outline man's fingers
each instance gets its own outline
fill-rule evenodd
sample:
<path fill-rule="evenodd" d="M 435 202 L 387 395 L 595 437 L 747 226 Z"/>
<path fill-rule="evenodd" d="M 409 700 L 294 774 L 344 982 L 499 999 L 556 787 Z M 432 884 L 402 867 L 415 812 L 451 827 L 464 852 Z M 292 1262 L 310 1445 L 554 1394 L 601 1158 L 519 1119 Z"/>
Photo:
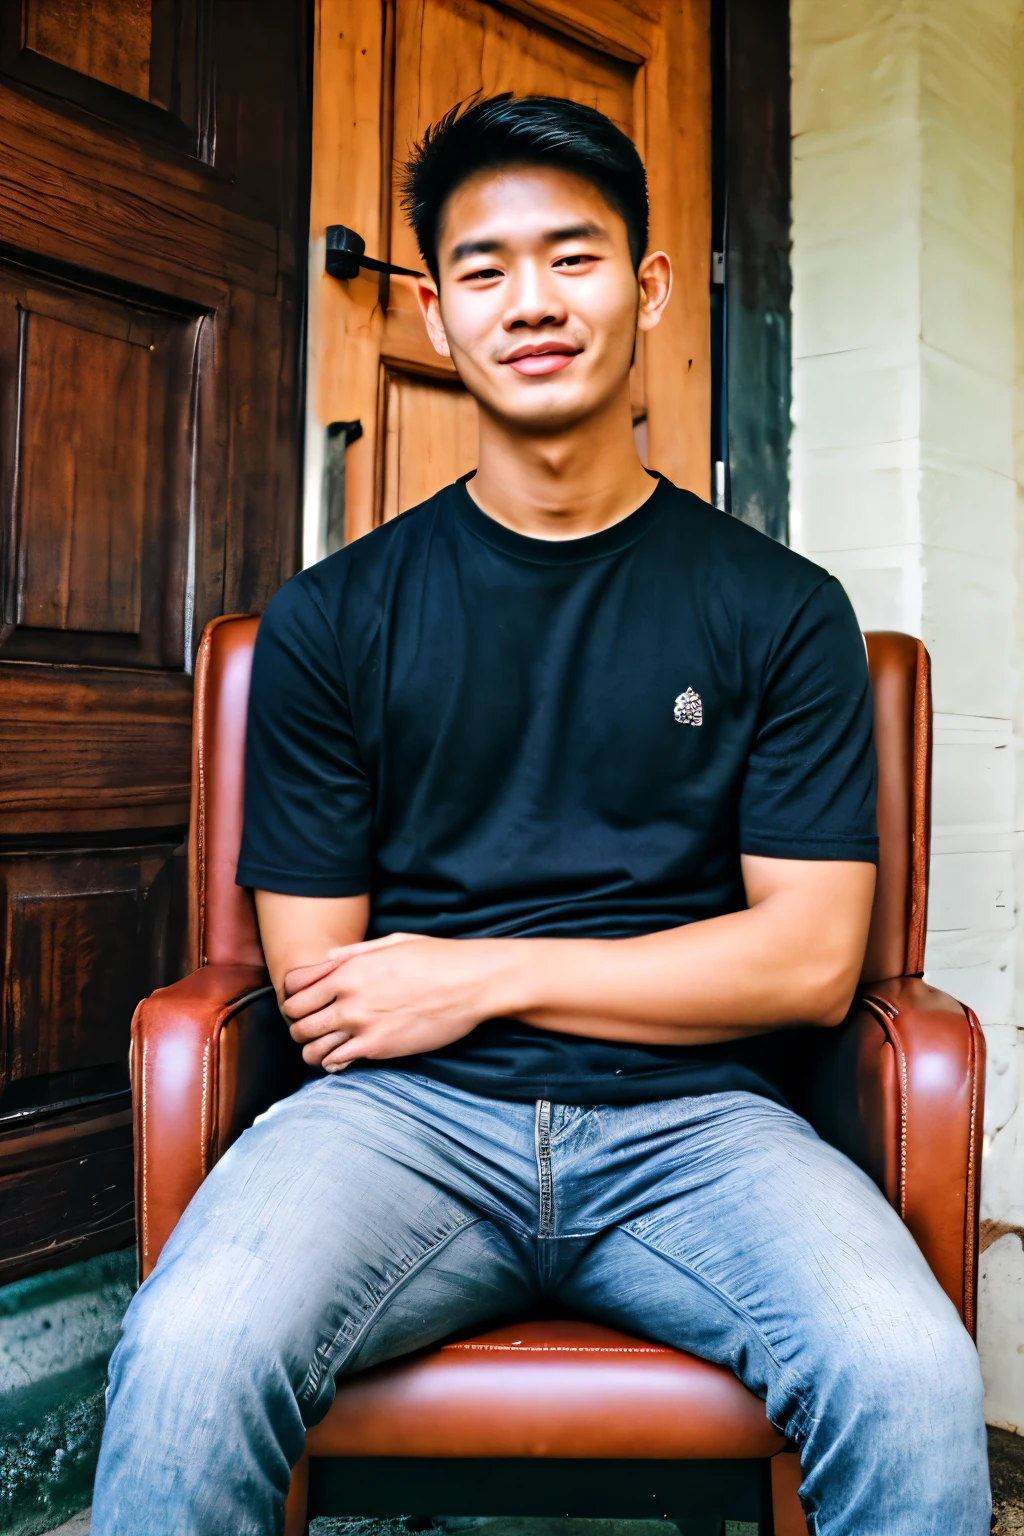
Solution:
<path fill-rule="evenodd" d="M 281 1006 L 281 1010 L 285 1017 L 294 1020 L 305 1018 L 329 1006 L 344 991 L 337 976 L 330 974 L 318 981 L 289 996 Z"/>
<path fill-rule="evenodd" d="M 337 967 L 338 961 L 333 957 L 314 964 L 295 968 L 286 973 L 284 980 L 285 993 L 289 998 L 327 976 Z"/>
<path fill-rule="evenodd" d="M 289 1033 L 294 1042 L 302 1044 L 323 1038 L 332 1033 L 345 1029 L 345 1021 L 332 1004 L 314 1013 L 292 1022 L 289 1026 Z M 345 1030 L 346 1038 L 349 1031 Z"/>
<path fill-rule="evenodd" d="M 331 1051 L 343 1045 L 350 1037 L 344 1032 L 338 1031 L 323 1036 L 305 1045 L 301 1055 L 308 1066 L 325 1066 L 325 1060 Z"/>
<path fill-rule="evenodd" d="M 339 1071 L 355 1060 L 365 1057 L 367 1053 L 364 1045 L 357 1036 L 344 1036 L 337 1046 L 332 1048 L 321 1060 L 321 1064 L 326 1071 Z"/>

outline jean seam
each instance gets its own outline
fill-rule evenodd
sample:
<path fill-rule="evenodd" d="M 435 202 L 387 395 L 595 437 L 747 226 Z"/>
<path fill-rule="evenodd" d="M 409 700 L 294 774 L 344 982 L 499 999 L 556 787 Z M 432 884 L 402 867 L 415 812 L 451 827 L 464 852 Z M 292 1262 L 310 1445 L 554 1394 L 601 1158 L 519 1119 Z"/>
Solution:
<path fill-rule="evenodd" d="M 560 1242 L 572 1240 L 592 1240 L 602 1234 L 603 1228 L 597 1228 L 586 1231 L 576 1231 L 553 1233 L 537 1233 L 537 1240 L 544 1242 Z M 534 1235 L 529 1234 L 531 1242 Z"/>
<path fill-rule="evenodd" d="M 553 1167 L 551 1134 L 552 1104 L 548 1100 L 537 1100 L 535 1107 L 535 1127 L 534 1132 L 536 1165 L 538 1180 L 538 1238 L 551 1237 L 555 1232 L 554 1173 Z"/>
<path fill-rule="evenodd" d="M 778 1424 L 774 1425 L 790 1438 L 792 1429 L 800 1441 L 806 1438 L 806 1425 L 807 1407 L 805 1399 L 807 1390 L 802 1374 L 780 1360 L 760 1326 L 750 1313 L 718 1284 L 706 1276 L 698 1269 L 627 1225 L 623 1225 L 620 1230 L 651 1251 L 687 1273 L 716 1295 L 749 1326 L 782 1377 L 788 1376 L 795 1382 L 795 1394 L 798 1399 L 794 1425 L 789 1430 Z"/>
<path fill-rule="evenodd" d="M 329 1343 L 318 1346 L 296 1397 L 301 1406 L 308 1407 L 315 1402 L 327 1376 L 334 1374 L 347 1341 L 349 1356 L 355 1351 L 386 1303 L 453 1239 L 474 1225 L 482 1223 L 483 1217 L 469 1216 L 443 1233 L 418 1255 L 405 1261 L 404 1268 L 399 1264 L 387 1284 L 374 1295 L 370 1306 L 351 1338 L 346 1337 L 350 1322 L 348 1318 Z"/>

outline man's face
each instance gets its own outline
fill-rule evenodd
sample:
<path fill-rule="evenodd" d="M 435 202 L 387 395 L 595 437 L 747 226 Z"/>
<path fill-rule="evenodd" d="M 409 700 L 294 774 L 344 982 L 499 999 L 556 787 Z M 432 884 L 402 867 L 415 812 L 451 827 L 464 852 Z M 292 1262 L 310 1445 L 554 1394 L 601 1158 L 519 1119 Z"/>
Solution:
<path fill-rule="evenodd" d="M 621 392 L 628 380 L 638 323 L 654 323 L 642 265 L 639 283 L 631 262 L 625 223 L 588 181 L 562 169 L 515 167 L 478 174 L 459 186 L 446 204 L 438 234 L 439 300 L 428 283 L 420 284 L 420 300 L 435 349 L 451 356 L 468 391 L 496 417 L 529 432 L 559 432 L 588 417 Z"/>

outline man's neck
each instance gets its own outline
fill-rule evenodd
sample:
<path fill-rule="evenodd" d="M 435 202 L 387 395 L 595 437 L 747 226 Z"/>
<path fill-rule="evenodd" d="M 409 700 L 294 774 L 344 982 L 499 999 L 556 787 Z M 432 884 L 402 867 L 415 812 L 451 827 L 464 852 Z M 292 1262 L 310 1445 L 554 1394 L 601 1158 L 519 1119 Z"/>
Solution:
<path fill-rule="evenodd" d="M 630 515 L 651 495 L 654 483 L 639 460 L 633 439 L 628 397 L 614 401 L 608 410 L 560 434 L 535 437 L 513 429 L 481 410 L 479 468 L 466 488 L 481 510 L 512 530 L 531 537 L 554 540 L 579 538 L 601 531 Z"/>

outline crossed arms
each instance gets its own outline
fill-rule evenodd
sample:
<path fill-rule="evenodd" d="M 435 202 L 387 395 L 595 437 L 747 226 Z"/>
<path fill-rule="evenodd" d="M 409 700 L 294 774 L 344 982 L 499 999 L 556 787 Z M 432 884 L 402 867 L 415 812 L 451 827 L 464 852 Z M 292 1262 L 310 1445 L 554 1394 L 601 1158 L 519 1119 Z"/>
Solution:
<path fill-rule="evenodd" d="M 646 1044 L 693 1045 L 731 1040 L 795 1024 L 835 1025 L 845 1017 L 853 998 L 865 950 L 875 881 L 875 866 L 862 862 L 789 860 L 743 856 L 742 869 L 748 909 L 641 937 L 614 940 L 525 938 L 440 939 L 402 934 L 363 943 L 369 919 L 369 897 L 309 898 L 256 891 L 256 903 L 266 959 L 283 1012 L 308 1064 L 338 1071 L 356 1058 L 388 1058 L 432 1051 L 464 1036 L 486 1018 L 508 1017 L 567 1034 Z"/>

